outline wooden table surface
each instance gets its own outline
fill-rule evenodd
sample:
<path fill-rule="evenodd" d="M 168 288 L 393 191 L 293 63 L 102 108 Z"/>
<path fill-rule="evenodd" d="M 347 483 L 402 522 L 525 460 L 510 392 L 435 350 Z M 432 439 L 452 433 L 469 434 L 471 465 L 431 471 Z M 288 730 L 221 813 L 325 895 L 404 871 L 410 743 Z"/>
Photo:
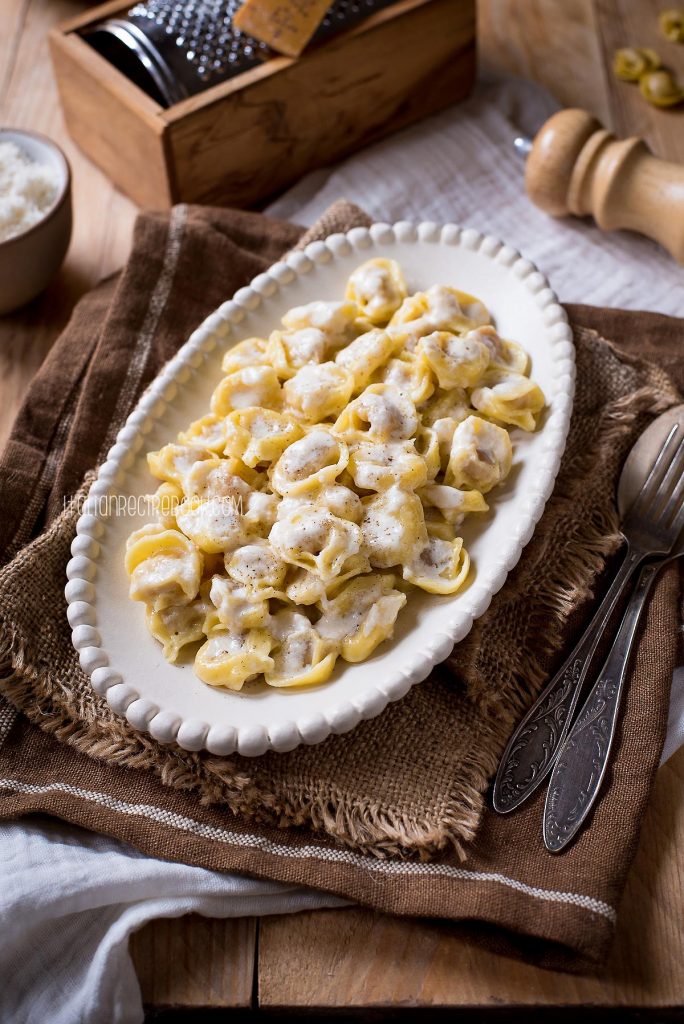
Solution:
<path fill-rule="evenodd" d="M 302 1013 L 338 1011 L 388 1013 L 424 1008 L 458 1008 L 469 1022 L 484 1019 L 502 1008 L 518 1008 L 527 1017 L 560 1007 L 612 1008 L 621 1021 L 629 1011 L 650 1008 L 653 1019 L 663 1020 L 684 1005 L 684 888 L 678 852 L 684 849 L 684 749 L 660 771 L 620 915 L 617 940 L 608 967 L 600 980 L 543 971 L 473 947 L 461 939 L 456 929 L 434 922 L 399 919 L 360 909 L 313 912 L 290 916 L 219 921 L 193 917 L 152 923 L 133 938 L 132 949 L 146 1004 L 155 1008 L 224 1008 Z M 82 0 L 0 0 L 0 124 L 44 130 L 63 146 L 74 168 L 75 234 L 63 272 L 43 297 L 21 312 L 0 319 L 0 442 L 4 441 L 25 390 L 80 295 L 96 281 L 122 265 L 128 251 L 136 209 L 75 148 L 64 131 L 47 53 L 46 31 L 89 6 Z M 507 69 L 544 83 L 562 103 L 587 107 L 606 122 L 624 128 L 624 103 L 601 62 L 606 44 L 638 42 L 627 33 L 649 22 L 658 5 L 648 0 L 505 0 L 480 0 L 480 45 L 482 66 Z M 669 137 L 658 120 L 642 126 L 656 151 L 668 147 Z M 637 5 L 645 17 L 634 18 Z"/>

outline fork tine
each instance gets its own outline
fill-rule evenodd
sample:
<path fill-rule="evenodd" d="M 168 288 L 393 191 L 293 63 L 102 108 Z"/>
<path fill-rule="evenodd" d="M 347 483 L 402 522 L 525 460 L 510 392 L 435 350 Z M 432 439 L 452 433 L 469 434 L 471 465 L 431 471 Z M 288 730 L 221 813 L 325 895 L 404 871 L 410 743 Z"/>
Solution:
<path fill-rule="evenodd" d="M 662 445 L 639 493 L 635 499 L 627 515 L 627 520 L 647 515 L 653 497 L 657 489 L 662 475 L 670 464 L 670 458 L 676 435 L 679 429 L 679 424 L 675 423 Z"/>
<path fill-rule="evenodd" d="M 679 518 L 684 520 L 684 475 L 682 475 L 676 485 L 663 510 L 663 518 L 668 521 L 673 520 L 669 529 L 675 530 Z M 677 531 L 677 535 L 679 534 L 681 527 Z"/>
<path fill-rule="evenodd" d="M 672 525 L 672 530 L 675 537 L 675 544 L 684 527 L 684 502 L 683 502 L 678 512 Z"/>
<path fill-rule="evenodd" d="M 675 543 L 684 528 L 684 502 L 682 502 L 675 516 L 671 526 L 672 534 L 675 539 Z"/>
<path fill-rule="evenodd" d="M 682 438 L 663 478 L 651 502 L 652 511 L 656 512 L 656 520 L 664 525 L 666 520 L 671 516 L 675 503 L 673 499 L 681 483 L 684 472 L 684 438 Z M 654 505 L 664 501 L 664 505 L 659 511 L 655 510 Z"/>
<path fill-rule="evenodd" d="M 679 429 L 679 424 L 674 424 L 667 436 L 642 488 L 629 511 L 628 517 L 646 515 L 649 507 L 665 472 L 670 463 L 670 459 L 675 437 Z"/>

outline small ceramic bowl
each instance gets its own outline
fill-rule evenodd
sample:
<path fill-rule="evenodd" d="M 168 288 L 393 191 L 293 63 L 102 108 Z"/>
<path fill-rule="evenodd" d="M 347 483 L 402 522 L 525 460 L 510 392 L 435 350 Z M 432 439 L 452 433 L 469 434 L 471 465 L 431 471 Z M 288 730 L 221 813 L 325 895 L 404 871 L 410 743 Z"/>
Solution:
<path fill-rule="evenodd" d="M 71 175 L 68 162 L 59 147 L 45 136 L 30 131 L 0 128 L 0 142 L 12 142 L 25 152 L 32 161 L 54 168 L 59 176 L 57 196 L 40 221 L 11 238 L 0 242 L 0 315 L 21 307 L 43 291 L 60 268 L 69 245 L 72 230 Z"/>

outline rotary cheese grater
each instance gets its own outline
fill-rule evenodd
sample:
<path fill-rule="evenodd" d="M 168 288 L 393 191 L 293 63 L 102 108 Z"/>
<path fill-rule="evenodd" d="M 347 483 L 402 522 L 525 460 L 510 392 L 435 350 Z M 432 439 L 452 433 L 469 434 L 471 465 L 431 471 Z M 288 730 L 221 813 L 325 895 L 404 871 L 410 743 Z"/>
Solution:
<path fill-rule="evenodd" d="M 84 38 L 109 61 L 163 106 L 168 107 L 243 72 L 276 55 L 264 44 L 233 27 L 233 18 L 243 0 L 142 0 L 129 9 L 124 16 L 106 19 L 83 31 Z M 350 27 L 380 9 L 389 6 L 398 0 L 334 0 L 309 45 L 313 46 Z"/>

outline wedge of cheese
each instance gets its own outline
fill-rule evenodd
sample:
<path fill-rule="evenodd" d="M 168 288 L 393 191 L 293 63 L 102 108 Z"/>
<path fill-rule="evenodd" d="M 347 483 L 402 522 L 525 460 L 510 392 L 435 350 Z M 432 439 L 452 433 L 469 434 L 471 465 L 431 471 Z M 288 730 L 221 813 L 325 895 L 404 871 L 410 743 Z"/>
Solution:
<path fill-rule="evenodd" d="M 265 43 L 278 52 L 291 57 L 299 56 L 313 35 L 330 5 L 330 0 L 246 0 L 243 5 L 234 16 L 233 23 L 235 27 Z"/>

